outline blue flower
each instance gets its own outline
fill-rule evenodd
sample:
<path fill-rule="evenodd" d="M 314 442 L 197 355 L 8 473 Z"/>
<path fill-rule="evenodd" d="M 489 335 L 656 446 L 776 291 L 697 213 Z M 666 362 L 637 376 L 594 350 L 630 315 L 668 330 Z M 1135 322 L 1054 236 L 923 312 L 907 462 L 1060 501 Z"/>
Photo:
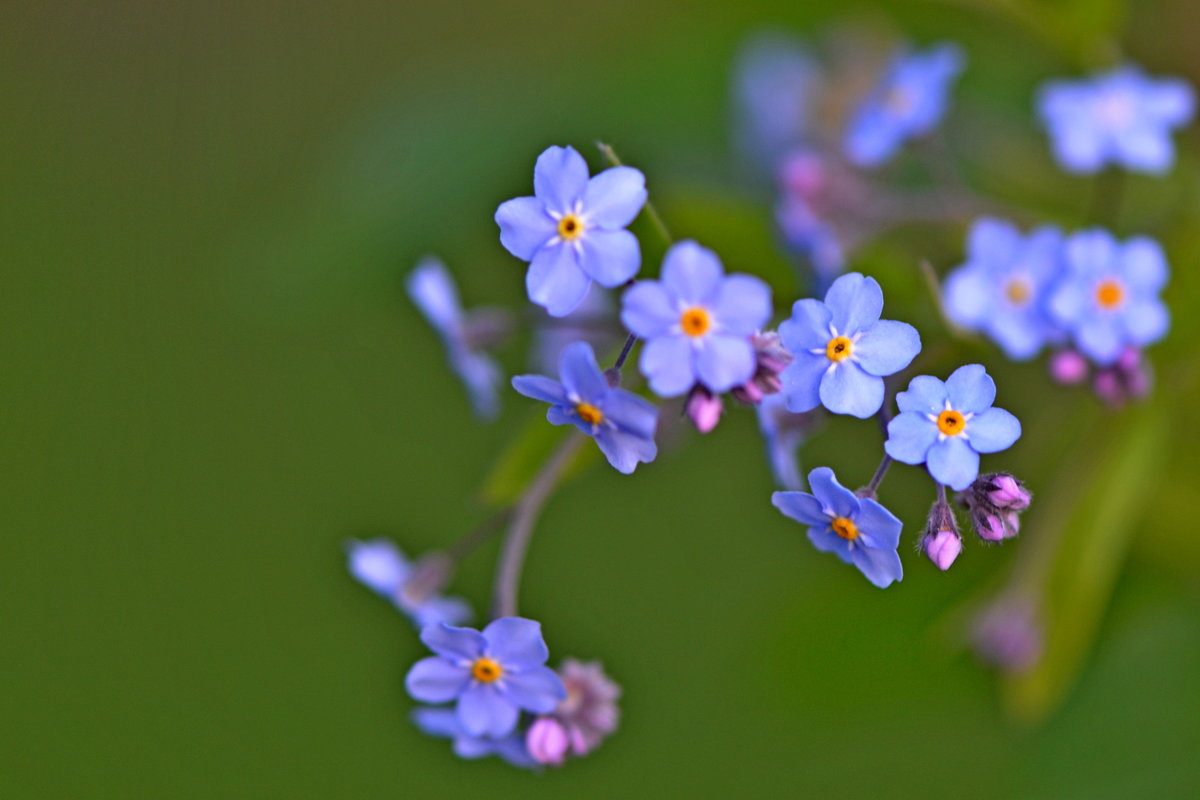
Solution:
<path fill-rule="evenodd" d="M 903 54 L 895 57 L 882 81 L 859 107 L 852 118 L 843 143 L 845 154 L 850 161 L 860 167 L 876 167 L 890 159 L 905 140 L 926 134 L 938 124 L 946 109 L 950 84 L 962 70 L 964 58 L 959 48 L 952 44 L 941 44 L 926 51 Z"/>
<path fill-rule="evenodd" d="M 999 344 L 1008 356 L 1015 360 L 1026 360 L 1036 355 L 1044 344 L 1060 339 L 1060 331 L 1046 315 L 1047 291 L 1063 270 L 1063 235 L 1052 227 L 1040 227 L 1024 237 L 1016 227 L 1008 222 L 984 217 L 974 223 L 969 236 L 967 262 L 950 274 L 945 280 L 944 295 L 947 313 L 957 323 L 967 329 L 983 331 Z"/>
<path fill-rule="evenodd" d="M 516 198 L 500 204 L 495 216 L 503 246 L 515 256 L 530 263 L 525 282 L 530 299 L 555 317 L 567 315 L 581 303 L 594 280 L 606 287 L 615 287 L 635 277 L 641 264 L 639 241 L 625 229 L 639 213 L 647 199 L 643 173 L 625 166 L 610 168 L 589 179 L 588 167 L 582 156 L 571 147 L 550 147 L 539 156 L 534 171 L 534 196 Z"/>
<path fill-rule="evenodd" d="M 540 715 L 549 713 L 567 696 L 562 681 L 553 670 L 545 666 L 549 654 L 538 622 L 518 617 L 503 617 L 492 622 L 481 632 L 468 628 L 456 628 L 444 624 L 428 626 L 421 631 L 420 639 L 438 655 L 417 661 L 406 676 L 406 689 L 416 700 L 431 703 L 457 701 L 456 720 L 466 736 L 497 739 L 508 735 L 515 729 L 521 709 Z"/>
<path fill-rule="evenodd" d="M 797 462 L 797 454 L 807 435 L 812 422 L 807 417 L 787 411 L 785 398 L 779 393 L 764 396 L 756 407 L 760 431 L 765 441 L 768 461 L 776 483 L 785 489 L 798 490 L 803 486 Z"/>
<path fill-rule="evenodd" d="M 453 280 L 441 261 L 433 257 L 425 257 L 408 277 L 406 283 L 408 292 L 414 303 L 442 338 L 451 366 L 465 385 L 476 415 L 487 418 L 494 417 L 498 411 L 497 386 L 501 376 L 500 370 L 492 359 L 471 347 L 467 332 L 466 321 Z"/>
<path fill-rule="evenodd" d="M 1055 157 L 1064 169 L 1077 173 L 1095 173 L 1111 162 L 1142 173 L 1160 174 L 1170 168 L 1175 157 L 1170 131 L 1189 122 L 1194 114 L 1194 92 L 1182 79 L 1151 79 L 1135 67 L 1125 66 L 1084 81 L 1050 81 L 1041 88 L 1037 102 L 1040 115 L 1050 133 Z"/>
<path fill-rule="evenodd" d="M 464 730 L 454 709 L 423 707 L 413 711 L 412 719 L 421 731 L 432 736 L 453 739 L 453 752 L 461 758 L 476 759 L 493 755 L 498 756 L 513 766 L 535 770 L 541 765 L 530 756 L 525 744 L 525 737 L 516 730 L 498 738 L 470 735 Z"/>
<path fill-rule="evenodd" d="M 978 476 L 979 455 L 1001 451 L 1011 446 L 1021 435 L 1021 425 L 1015 416 L 1005 410 L 992 407 L 996 392 L 995 384 L 982 365 L 974 364 L 957 368 L 945 382 L 931 376 L 917 376 L 910 383 L 907 391 L 898 393 L 895 400 L 901 412 L 889 422 L 885 452 L 895 460 L 914 465 L 925 463 L 929 472 L 935 480 L 957 491 L 965 490 Z"/>
<path fill-rule="evenodd" d="M 882 289 L 875 280 L 858 273 L 849 273 L 838 278 L 830 287 L 823 302 L 812 299 L 799 300 L 794 304 L 792 317 L 780 325 L 779 332 L 785 345 L 795 358 L 782 374 L 783 390 L 789 409 L 794 412 L 809 411 L 822 404 L 832 412 L 866 418 L 879 411 L 884 399 L 883 377 L 905 368 L 921 350 L 920 336 L 912 326 L 902 322 L 880 319 L 883 303 Z"/>
<path fill-rule="evenodd" d="M 735 63 L 733 86 L 735 141 L 739 151 L 747 161 L 766 171 L 772 170 L 787 150 L 810 137 L 810 121 L 820 85 L 820 70 L 803 42 L 797 38 L 777 32 L 767 32 L 750 37 L 740 49 Z"/>
<path fill-rule="evenodd" d="M 1068 238 L 1065 248 L 1067 271 L 1050 297 L 1049 309 L 1054 318 L 1069 330 L 1079 349 L 1102 367 L 1115 363 L 1127 345 L 1142 347 L 1161 339 L 1170 328 L 1169 312 L 1158 296 L 1168 277 L 1167 262 L 1159 243 L 1147 237 L 1133 237 L 1121 243 L 1105 230 L 1095 229 L 1077 233 Z"/>
<path fill-rule="evenodd" d="M 641 281 L 626 291 L 622 298 L 621 322 L 633 333 L 646 340 L 638 364 L 654 392 L 665 397 L 682 395 L 698 382 L 714 393 L 724 392 L 747 382 L 755 375 L 756 357 L 750 337 L 771 318 L 771 291 L 761 279 L 741 274 L 727 276 L 716 254 L 692 241 L 683 241 L 672 246 L 665 256 L 660 281 Z"/>
<path fill-rule="evenodd" d="M 897 551 L 902 522 L 874 499 L 860 498 L 842 486 L 828 467 L 821 467 L 809 472 L 809 484 L 813 493 L 782 491 L 773 493 L 772 502 L 784 515 L 809 526 L 808 537 L 818 550 L 835 553 L 843 562 L 855 565 L 871 583 L 882 589 L 903 578 L 903 569 Z"/>
<path fill-rule="evenodd" d="M 413 574 L 413 565 L 396 545 L 384 538 L 364 541 L 351 540 L 347 545 L 348 569 L 355 579 L 388 599 L 420 628 L 440 623 L 460 624 L 470 619 L 472 615 L 470 607 L 465 600 L 455 597 L 444 597 L 437 594 L 415 598 L 406 593 L 405 586 Z"/>
<path fill-rule="evenodd" d="M 612 466 L 624 474 L 632 473 L 639 462 L 650 462 L 656 457 L 657 451 L 654 436 L 657 423 L 657 409 L 646 400 L 630 392 L 610 386 L 597 364 L 591 346 L 585 342 L 576 342 L 566 347 L 561 356 L 559 373 L 562 383 L 540 375 L 524 375 L 513 378 L 512 385 L 520 394 L 552 404 L 546 417 L 554 425 L 573 424 L 593 438 Z"/>

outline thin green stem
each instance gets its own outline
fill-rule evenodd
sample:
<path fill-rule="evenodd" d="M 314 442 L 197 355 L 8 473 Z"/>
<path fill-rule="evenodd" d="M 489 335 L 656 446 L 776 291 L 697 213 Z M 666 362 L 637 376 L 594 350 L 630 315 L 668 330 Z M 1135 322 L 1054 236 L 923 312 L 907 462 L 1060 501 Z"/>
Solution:
<path fill-rule="evenodd" d="M 674 239 L 668 229 L 653 203 L 647 200 L 644 209 L 656 229 L 668 247 L 674 244 Z M 609 163 L 613 166 L 625 166 L 611 145 L 597 140 L 596 145 Z"/>

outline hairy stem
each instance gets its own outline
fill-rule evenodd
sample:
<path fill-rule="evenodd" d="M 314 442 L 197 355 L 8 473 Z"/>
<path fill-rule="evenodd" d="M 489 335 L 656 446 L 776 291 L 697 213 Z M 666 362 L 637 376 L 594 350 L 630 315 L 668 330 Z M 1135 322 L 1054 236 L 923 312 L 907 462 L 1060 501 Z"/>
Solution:
<path fill-rule="evenodd" d="M 869 493 L 873 497 L 880 484 L 881 484 L 893 460 L 891 457 L 885 454 L 883 458 L 866 488 Z"/>

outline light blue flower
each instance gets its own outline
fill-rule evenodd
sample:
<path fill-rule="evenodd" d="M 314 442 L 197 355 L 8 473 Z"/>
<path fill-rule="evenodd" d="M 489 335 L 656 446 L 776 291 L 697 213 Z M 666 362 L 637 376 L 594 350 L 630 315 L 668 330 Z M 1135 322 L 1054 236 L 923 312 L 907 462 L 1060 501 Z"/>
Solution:
<path fill-rule="evenodd" d="M 904 369 L 921 350 L 920 334 L 908 323 L 879 319 L 883 306 L 882 290 L 876 281 L 859 273 L 849 273 L 833 281 L 823 302 L 804 298 L 794 303 L 792 317 L 780 325 L 779 330 L 784 346 L 794 355 L 794 361 L 782 372 L 783 390 L 789 410 L 800 413 L 823 405 L 832 412 L 866 418 L 879 411 L 884 399 L 883 377 Z"/>
<path fill-rule="evenodd" d="M 756 407 L 760 431 L 765 441 L 768 462 L 776 483 L 785 489 L 800 490 L 803 486 L 797 460 L 797 454 L 811 426 L 811 421 L 808 417 L 790 412 L 787 408 L 783 395 L 777 393 L 764 396 Z"/>
<path fill-rule="evenodd" d="M 406 675 L 406 689 L 416 700 L 429 703 L 457 701 L 456 720 L 466 736 L 497 739 L 509 735 L 516 726 L 521 709 L 540 715 L 549 713 L 567 696 L 562 681 L 553 670 L 545 666 L 549 654 L 538 622 L 518 617 L 503 617 L 492 622 L 481 632 L 468 628 L 456 628 L 444 624 L 428 626 L 421 631 L 420 638 L 436 655 L 417 662 Z"/>
<path fill-rule="evenodd" d="M 831 469 L 821 467 L 809 472 L 809 484 L 813 494 L 795 491 L 774 492 L 772 503 L 788 517 L 809 526 L 808 537 L 818 550 L 835 553 L 843 562 L 856 566 L 871 583 L 882 589 L 903 578 L 903 569 L 897 551 L 902 525 L 901 521 L 877 501 L 869 498 L 860 498 L 839 483 Z"/>
<path fill-rule="evenodd" d="M 445 708 L 422 707 L 414 710 L 412 718 L 419 729 L 428 735 L 452 739 L 454 754 L 465 759 L 476 759 L 494 755 L 514 766 L 533 770 L 540 766 L 530 755 L 525 744 L 525 737 L 517 730 L 499 738 L 491 738 L 484 736 L 473 736 L 467 733 L 459 721 L 456 710 Z"/>
<path fill-rule="evenodd" d="M 999 452 L 1011 446 L 1021 436 L 1021 425 L 1015 416 L 1005 410 L 992 407 L 996 392 L 995 384 L 982 365 L 974 364 L 957 368 L 945 382 L 931 376 L 917 376 L 910 382 L 908 390 L 897 394 L 896 403 L 901 412 L 889 422 L 885 452 L 895 460 L 914 465 L 925 463 L 930 474 L 937 481 L 957 491 L 965 490 L 978 476 L 980 454 Z"/>
<path fill-rule="evenodd" d="M 585 159 L 571 147 L 549 147 L 538 158 L 534 173 L 534 196 L 517 198 L 501 203 L 494 217 L 500 228 L 500 241 L 511 254 L 531 263 L 525 279 L 529 298 L 556 318 L 570 313 L 583 301 L 593 280 L 610 289 L 632 279 L 640 269 L 641 255 L 637 238 L 624 229 L 635 219 L 647 200 L 644 175 L 638 170 L 624 166 L 610 168 L 590 178 Z"/>
<path fill-rule="evenodd" d="M 981 218 L 974 223 L 969 234 L 967 262 L 947 276 L 944 286 L 945 310 L 955 322 L 967 329 L 982 331 L 996 341 L 1010 358 L 1023 361 L 1034 357 L 1046 343 L 1061 340 L 1061 331 L 1048 316 L 1045 306 L 1050 287 L 1064 269 L 1063 236 L 1057 229 L 1047 226 L 1039 228 L 1024 237 L 1012 223 L 992 218 Z"/>
<path fill-rule="evenodd" d="M 755 34 L 742 45 L 736 58 L 733 77 L 734 137 L 737 148 L 744 158 L 765 173 L 775 168 L 779 160 L 788 150 L 809 137 L 810 120 L 820 85 L 820 71 L 811 54 L 800 39 L 777 31 Z"/>
<path fill-rule="evenodd" d="M 395 544 L 385 539 L 378 538 L 367 541 L 350 540 L 346 546 L 349 572 L 360 582 L 389 600 L 419 628 L 440 623 L 457 625 L 468 621 L 472 615 L 470 607 L 462 598 L 434 594 L 415 598 L 405 592 L 405 586 L 413 573 L 413 565 Z"/>
<path fill-rule="evenodd" d="M 1039 113 L 1050 134 L 1055 157 L 1064 169 L 1077 173 L 1094 173 L 1110 163 L 1138 172 L 1160 174 L 1169 169 L 1174 162 L 1174 148 L 1171 138 L 1171 130 L 1189 123 L 1194 113 L 1194 92 L 1183 79 L 1151 79 L 1134 66 L 1125 66 L 1083 81 L 1050 81 L 1040 89 L 1037 101 Z"/>
<path fill-rule="evenodd" d="M 610 386 L 596 362 L 591 346 L 584 342 L 576 342 L 563 349 L 559 371 L 561 382 L 540 375 L 526 375 L 514 377 L 512 386 L 523 395 L 551 404 L 546 417 L 554 425 L 572 424 L 593 438 L 612 466 L 622 473 L 631 474 L 639 462 L 649 463 L 656 457 L 657 449 L 654 440 L 658 413 L 653 404 L 630 392 Z"/>
<path fill-rule="evenodd" d="M 621 322 L 633 333 L 645 340 L 639 362 L 640 371 L 646 376 L 653 391 L 664 397 L 682 395 L 698 382 L 714 393 L 722 393 L 749 381 L 755 375 L 756 357 L 750 337 L 769 321 L 771 310 L 771 291 L 762 280 L 745 274 L 726 275 L 716 254 L 692 241 L 683 241 L 672 246 L 664 258 L 661 281 L 643 280 L 626 291 L 622 298 Z"/>
<path fill-rule="evenodd" d="M 497 386 L 502 374 L 494 360 L 473 348 L 467 330 L 467 318 L 461 307 L 457 290 L 449 273 L 441 261 L 433 257 L 425 257 L 408 276 L 406 286 L 411 299 L 441 337 L 452 368 L 459 376 L 466 388 L 475 413 L 484 418 L 494 417 L 498 411 Z"/>
<path fill-rule="evenodd" d="M 957 46 L 948 43 L 935 46 L 925 51 L 901 54 L 894 59 L 883 79 L 852 116 L 843 145 L 848 160 L 860 167 L 876 167 L 890 159 L 905 141 L 928 133 L 939 123 L 946 109 L 950 85 L 964 67 L 964 56 Z"/>
<path fill-rule="evenodd" d="M 1115 363 L 1127 345 L 1143 347 L 1162 338 L 1170 327 L 1169 312 L 1158 296 L 1168 278 L 1168 266 L 1160 244 L 1150 238 L 1138 236 L 1119 243 L 1108 231 L 1095 229 L 1077 233 L 1068 238 L 1065 248 L 1067 271 L 1051 295 L 1048 308 L 1055 319 L 1069 330 L 1079 349 L 1102 367 Z"/>

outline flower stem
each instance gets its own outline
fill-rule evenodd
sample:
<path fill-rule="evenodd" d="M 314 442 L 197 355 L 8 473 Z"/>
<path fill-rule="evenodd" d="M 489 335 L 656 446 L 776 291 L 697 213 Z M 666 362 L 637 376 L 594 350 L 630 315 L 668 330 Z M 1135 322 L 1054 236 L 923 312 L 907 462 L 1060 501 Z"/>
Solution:
<path fill-rule="evenodd" d="M 673 238 L 653 203 L 647 200 L 644 207 L 647 214 L 657 231 L 668 247 L 674 244 Z M 615 167 L 624 165 L 612 146 L 606 143 L 597 141 L 596 145 L 608 162 Z"/>
<path fill-rule="evenodd" d="M 893 460 L 890 456 L 885 454 L 874 474 L 867 486 L 866 490 L 873 497 L 880 484 L 881 484 Z"/>
<path fill-rule="evenodd" d="M 637 340 L 637 335 L 630 333 L 625 342 L 622 349 L 613 365 L 612 370 L 617 373 L 619 379 L 619 374 L 631 351 L 633 346 Z"/>
<path fill-rule="evenodd" d="M 937 498 L 939 503 L 944 505 L 947 504 L 946 486 L 936 481 L 937 493 Z"/>
<path fill-rule="evenodd" d="M 471 553 L 480 545 L 501 529 L 511 516 L 513 512 L 512 507 L 505 507 L 482 522 L 464 536 L 448 549 L 447 553 L 456 563 Z"/>
<path fill-rule="evenodd" d="M 522 568 L 537 521 L 546 502 L 586 438 L 582 433 L 573 432 L 561 444 L 535 477 L 513 509 L 511 520 L 498 562 L 494 586 L 493 618 L 517 616 L 517 598 Z"/>

